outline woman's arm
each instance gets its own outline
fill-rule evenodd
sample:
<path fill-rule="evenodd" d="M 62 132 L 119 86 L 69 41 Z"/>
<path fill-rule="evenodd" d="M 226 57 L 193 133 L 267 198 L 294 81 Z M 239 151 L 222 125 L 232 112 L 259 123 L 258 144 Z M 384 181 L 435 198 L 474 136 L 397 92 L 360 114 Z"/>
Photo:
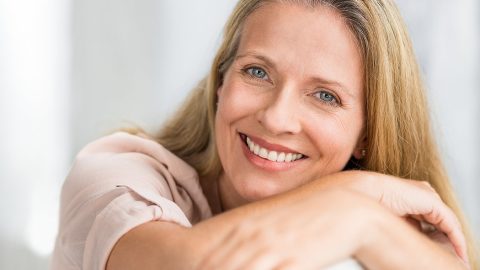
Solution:
<path fill-rule="evenodd" d="M 220 264 L 222 269 L 228 269 L 228 265 L 251 263 L 285 263 L 277 260 L 283 258 L 290 254 L 296 258 L 309 255 L 305 261 L 316 265 L 326 265 L 353 255 L 364 264 L 373 269 L 385 267 L 382 263 L 387 263 L 390 269 L 394 269 L 396 260 L 402 269 L 414 265 L 424 267 L 418 260 L 418 254 L 423 254 L 426 259 L 444 256 L 445 262 L 435 268 L 453 269 L 460 267 L 456 259 L 434 244 L 424 236 L 408 226 L 403 221 L 389 213 L 374 201 L 349 191 L 331 191 L 330 186 L 348 186 L 350 179 L 362 176 L 356 172 L 331 175 L 292 191 L 228 211 L 198 224 L 191 228 L 185 228 L 168 222 L 153 222 L 142 225 L 130 231 L 120 239 L 112 251 L 106 269 L 159 269 L 194 269 L 203 262 L 204 269 L 215 268 Z M 258 248 L 270 253 L 260 256 L 261 250 L 250 254 L 240 251 L 245 250 L 251 252 Z M 338 203 L 346 199 L 342 213 Z M 291 252 L 292 246 L 301 253 L 296 255 Z M 293 243 L 286 243 L 281 239 L 293 239 Z M 383 251 L 374 256 L 377 249 Z M 339 231 L 329 232 L 333 227 Z M 435 258 L 431 263 L 441 262 Z M 350 236 L 342 241 L 341 237 Z M 356 184 L 353 188 L 362 188 Z M 306 224 L 311 225 L 307 231 Z M 308 255 L 308 251 L 315 253 Z"/>
<path fill-rule="evenodd" d="M 453 255 L 440 247 L 409 225 L 402 219 L 396 216 L 373 200 L 358 193 L 343 189 L 325 189 L 319 196 L 298 201 L 274 210 L 266 215 L 249 218 L 231 231 L 217 246 L 213 248 L 201 265 L 202 269 L 317 269 L 332 265 L 351 256 L 354 257 L 369 269 L 465 269 L 465 265 Z"/>

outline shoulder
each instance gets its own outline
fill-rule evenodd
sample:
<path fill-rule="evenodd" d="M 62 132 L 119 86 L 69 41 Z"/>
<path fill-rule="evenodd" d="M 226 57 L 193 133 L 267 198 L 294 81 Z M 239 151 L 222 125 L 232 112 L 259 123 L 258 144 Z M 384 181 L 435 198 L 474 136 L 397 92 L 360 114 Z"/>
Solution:
<path fill-rule="evenodd" d="M 55 253 L 53 257 L 58 269 L 65 269 L 64 265 L 83 265 L 85 269 L 103 269 L 110 250 L 122 235 L 134 227 L 147 222 L 158 220 L 173 222 L 188 227 L 192 224 L 211 216 L 211 211 L 199 183 L 197 174 L 193 168 L 155 141 L 148 138 L 122 132 L 117 132 L 94 141 L 85 146 L 77 155 L 62 188 L 60 210 L 60 224 Z"/>
<path fill-rule="evenodd" d="M 117 132 L 98 139 L 85 146 L 78 154 L 76 158 L 76 161 L 88 158 L 94 156 L 103 156 L 105 157 L 126 154 L 133 154 L 143 155 L 151 158 L 161 163 L 170 169 L 176 171 L 178 166 L 181 170 L 180 171 L 192 175 L 196 174 L 195 170 L 185 162 L 165 148 L 162 145 L 145 135 L 134 135 L 124 132 Z"/>
<path fill-rule="evenodd" d="M 116 133 L 100 138 L 86 145 L 78 154 L 64 183 L 62 194 L 62 201 L 73 201 L 70 199 L 83 193 L 82 200 L 86 200 L 121 186 L 125 186 L 135 190 L 141 190 L 158 193 L 172 201 L 181 197 L 176 195 L 185 191 L 193 197 L 203 196 L 196 170 L 152 139 L 122 132 Z"/>
<path fill-rule="evenodd" d="M 106 161 L 116 161 L 123 164 L 113 164 L 130 167 L 137 163 L 141 163 L 155 167 L 160 165 L 164 167 L 177 178 L 198 178 L 196 171 L 188 164 L 165 148 L 160 144 L 152 139 L 145 136 L 134 135 L 124 132 L 117 132 L 98 139 L 85 146 L 78 154 L 75 159 L 74 164 L 90 160 L 101 161 L 107 163 Z M 123 167 L 117 167 L 118 170 L 122 170 Z"/>

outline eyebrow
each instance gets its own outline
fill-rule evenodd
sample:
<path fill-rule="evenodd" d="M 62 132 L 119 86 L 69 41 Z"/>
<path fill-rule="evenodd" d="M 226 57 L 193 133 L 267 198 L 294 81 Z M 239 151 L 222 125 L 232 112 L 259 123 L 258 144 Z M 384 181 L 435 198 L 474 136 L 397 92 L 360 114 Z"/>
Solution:
<path fill-rule="evenodd" d="M 273 67 L 275 70 L 276 66 L 275 64 L 269 57 L 253 52 L 246 52 L 246 53 L 239 55 L 236 56 L 235 59 L 236 60 L 241 58 L 250 57 L 248 56 L 253 57 L 263 61 L 268 65 Z"/>
<path fill-rule="evenodd" d="M 342 84 L 339 82 L 333 80 L 329 80 L 321 77 L 311 77 L 310 79 L 314 82 L 318 82 L 322 84 L 335 86 L 347 94 L 352 97 L 354 97 L 353 93 L 346 87 Z M 272 60 L 268 57 L 255 52 L 247 52 L 243 54 L 241 54 L 236 56 L 235 59 L 236 60 L 247 57 L 253 57 L 265 62 L 268 65 L 275 69 L 276 69 L 276 66 L 273 60 Z"/>

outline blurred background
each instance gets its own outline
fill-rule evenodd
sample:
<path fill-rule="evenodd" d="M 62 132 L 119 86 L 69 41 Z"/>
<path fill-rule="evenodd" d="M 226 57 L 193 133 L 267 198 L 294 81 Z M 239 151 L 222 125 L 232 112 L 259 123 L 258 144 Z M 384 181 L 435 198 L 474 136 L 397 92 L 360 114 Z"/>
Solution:
<path fill-rule="evenodd" d="M 148 0 L 0 0 L 0 269 L 47 269 L 57 229 L 60 188 L 76 152 L 88 142 L 121 127 L 135 123 L 151 131 L 156 130 L 186 96 L 191 88 L 206 74 L 220 40 L 222 27 L 236 0 L 181 1 L 169 0 L 158 1 Z M 477 235 L 480 235 L 480 96 L 480 4 L 478 0 L 396 0 L 409 28 L 428 88 L 435 129 L 442 153 L 462 205 Z"/>

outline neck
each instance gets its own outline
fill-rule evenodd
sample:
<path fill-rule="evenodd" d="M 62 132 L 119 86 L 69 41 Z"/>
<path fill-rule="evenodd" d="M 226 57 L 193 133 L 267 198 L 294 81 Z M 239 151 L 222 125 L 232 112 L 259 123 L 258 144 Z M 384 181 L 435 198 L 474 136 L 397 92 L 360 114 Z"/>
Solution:
<path fill-rule="evenodd" d="M 240 206 L 249 203 L 237 193 L 235 189 L 231 184 L 231 181 L 228 180 L 228 176 L 222 171 L 222 172 L 217 180 L 218 185 L 218 189 L 221 206 L 222 212 L 227 211 Z"/>
<path fill-rule="evenodd" d="M 213 215 L 219 214 L 219 213 L 223 212 L 222 204 L 221 202 L 219 189 L 218 184 L 218 175 L 214 176 L 215 175 L 209 175 L 211 176 L 207 176 L 201 177 L 200 182 L 203 192 L 207 200 Z"/>

